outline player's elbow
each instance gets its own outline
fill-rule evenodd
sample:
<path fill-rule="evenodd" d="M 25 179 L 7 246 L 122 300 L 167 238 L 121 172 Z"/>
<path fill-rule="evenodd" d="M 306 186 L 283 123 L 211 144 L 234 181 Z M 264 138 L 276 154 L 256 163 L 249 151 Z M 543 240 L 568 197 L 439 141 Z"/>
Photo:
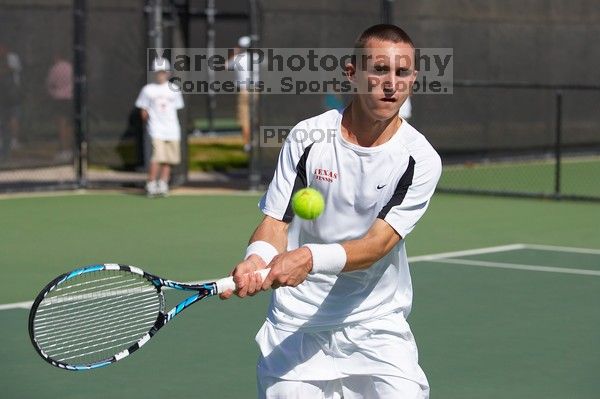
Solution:
<path fill-rule="evenodd" d="M 261 224 L 262 226 L 276 234 L 279 233 L 287 234 L 288 227 L 288 223 L 285 222 L 274 218 L 270 216 L 265 216 Z"/>
<path fill-rule="evenodd" d="M 386 256 L 395 246 L 402 238 L 396 233 L 393 235 L 387 235 L 383 237 L 378 241 L 376 254 L 377 258 L 376 258 L 375 262 Z"/>

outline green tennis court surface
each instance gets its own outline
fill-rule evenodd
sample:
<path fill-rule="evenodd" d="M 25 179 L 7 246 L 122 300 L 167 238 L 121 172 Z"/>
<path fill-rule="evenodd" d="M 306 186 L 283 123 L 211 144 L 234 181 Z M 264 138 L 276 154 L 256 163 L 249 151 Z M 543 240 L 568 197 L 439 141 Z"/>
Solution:
<path fill-rule="evenodd" d="M 516 162 L 492 162 L 488 163 L 446 166 L 440 182 L 440 187 L 451 189 L 462 189 L 493 190 L 510 192 L 541 193 L 552 194 L 555 188 L 554 184 L 555 168 L 554 159 Z M 598 184 L 598 176 L 600 176 L 600 157 L 573 157 L 563 159 L 561 173 L 561 192 L 564 194 L 582 196 L 600 196 L 600 184 Z"/>
<path fill-rule="evenodd" d="M 593 398 L 600 389 L 597 373 L 600 368 L 600 211 L 595 204 L 438 195 L 423 221 L 407 241 L 415 294 L 413 312 L 409 319 L 419 346 L 421 363 L 430 380 L 433 398 L 455 399 L 480 398 Z M 176 196 L 162 200 L 150 200 L 134 195 L 87 195 L 0 199 L 0 263 L 5 280 L 0 296 L 1 305 L 31 300 L 46 281 L 58 274 L 80 265 L 102 262 L 118 262 L 136 265 L 164 277 L 186 281 L 224 275 L 234 266 L 259 218 L 256 196 Z M 27 310 L 8 306 L 0 307 L 2 324 L 0 353 L 2 397 L 120 398 L 185 397 L 250 398 L 255 396 L 254 365 L 257 353 L 253 338 L 264 317 L 269 295 L 262 294 L 251 299 L 224 301 L 212 298 L 188 309 L 134 356 L 108 368 L 77 374 L 56 369 L 43 362 L 30 346 L 27 331 Z"/>

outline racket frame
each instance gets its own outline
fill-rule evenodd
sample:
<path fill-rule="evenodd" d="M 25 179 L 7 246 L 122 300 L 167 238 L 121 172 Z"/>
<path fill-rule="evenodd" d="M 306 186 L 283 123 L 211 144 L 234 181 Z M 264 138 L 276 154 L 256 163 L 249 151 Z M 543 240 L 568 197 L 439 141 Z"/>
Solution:
<path fill-rule="evenodd" d="M 89 370 L 104 367 L 123 359 L 142 347 L 157 332 L 176 316 L 191 305 L 207 297 L 215 295 L 223 289 L 217 285 L 223 280 L 198 284 L 187 284 L 161 278 L 146 272 L 136 267 L 122 264 L 112 264 L 108 263 L 88 266 L 60 275 L 46 285 L 38 295 L 34 301 L 30 311 L 28 325 L 30 339 L 38 354 L 46 361 L 56 367 L 67 370 L 76 371 Z M 35 338 L 34 329 L 34 323 L 36 312 L 44 298 L 59 285 L 77 276 L 87 273 L 97 272 L 105 270 L 129 272 L 143 277 L 149 281 L 157 291 L 160 303 L 160 309 L 164 309 L 164 299 L 162 291 L 163 287 L 184 291 L 195 291 L 195 294 L 183 300 L 167 312 L 159 310 L 156 321 L 149 331 L 136 342 L 129 347 L 108 358 L 103 359 L 97 362 L 77 365 L 73 365 L 53 359 L 40 347 Z"/>

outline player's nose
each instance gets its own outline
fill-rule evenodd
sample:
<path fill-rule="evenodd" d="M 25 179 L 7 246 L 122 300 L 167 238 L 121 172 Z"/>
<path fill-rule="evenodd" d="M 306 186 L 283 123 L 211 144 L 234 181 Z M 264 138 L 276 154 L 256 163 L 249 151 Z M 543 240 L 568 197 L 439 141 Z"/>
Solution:
<path fill-rule="evenodd" d="M 396 89 L 396 79 L 394 75 L 387 75 L 382 83 L 382 86 L 383 90 L 386 95 L 392 95 L 395 93 Z"/>

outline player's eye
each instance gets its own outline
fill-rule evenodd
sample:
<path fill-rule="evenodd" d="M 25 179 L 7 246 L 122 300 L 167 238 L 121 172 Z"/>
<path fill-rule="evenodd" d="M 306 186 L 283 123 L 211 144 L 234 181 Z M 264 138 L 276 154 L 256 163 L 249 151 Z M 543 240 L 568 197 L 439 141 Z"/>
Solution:
<path fill-rule="evenodd" d="M 397 70 L 396 74 L 400 77 L 407 77 L 411 75 L 412 74 L 412 70 L 403 68 L 401 68 Z"/>

